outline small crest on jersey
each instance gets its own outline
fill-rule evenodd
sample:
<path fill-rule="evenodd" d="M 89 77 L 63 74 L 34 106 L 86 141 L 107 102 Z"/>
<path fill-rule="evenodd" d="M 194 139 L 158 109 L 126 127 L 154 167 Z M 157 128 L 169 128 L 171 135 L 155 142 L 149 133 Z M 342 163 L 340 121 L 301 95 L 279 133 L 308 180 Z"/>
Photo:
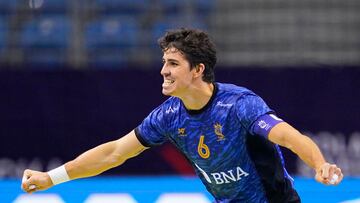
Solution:
<path fill-rule="evenodd" d="M 178 128 L 178 134 L 180 137 L 184 137 L 188 135 L 185 133 L 185 128 Z"/>
<path fill-rule="evenodd" d="M 225 140 L 225 137 L 222 132 L 222 125 L 220 123 L 216 123 L 215 125 L 214 123 L 214 131 L 218 138 L 217 141 L 221 141 Z"/>
<path fill-rule="evenodd" d="M 271 126 L 263 120 L 261 120 L 258 122 L 258 126 L 263 129 L 268 130 Z"/>

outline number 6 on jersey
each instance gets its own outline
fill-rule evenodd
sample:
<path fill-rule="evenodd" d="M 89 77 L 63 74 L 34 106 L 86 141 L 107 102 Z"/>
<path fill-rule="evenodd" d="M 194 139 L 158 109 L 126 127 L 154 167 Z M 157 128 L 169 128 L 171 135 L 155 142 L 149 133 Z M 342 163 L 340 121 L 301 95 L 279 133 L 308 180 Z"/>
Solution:
<path fill-rule="evenodd" d="M 210 154 L 210 152 L 209 148 L 204 142 L 204 135 L 201 135 L 200 138 L 198 145 L 198 153 L 200 156 L 201 157 L 205 159 L 209 158 Z"/>

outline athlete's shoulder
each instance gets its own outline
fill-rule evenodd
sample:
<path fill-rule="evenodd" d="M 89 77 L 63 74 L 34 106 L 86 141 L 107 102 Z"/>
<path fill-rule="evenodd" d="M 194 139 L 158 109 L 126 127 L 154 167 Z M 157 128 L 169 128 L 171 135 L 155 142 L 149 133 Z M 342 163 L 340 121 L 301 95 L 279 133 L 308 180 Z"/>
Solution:
<path fill-rule="evenodd" d="M 162 103 L 157 109 L 161 111 L 162 111 L 163 114 L 173 114 L 179 111 L 181 104 L 181 102 L 179 98 L 175 97 L 170 97 Z"/>
<path fill-rule="evenodd" d="M 227 94 L 228 95 L 232 95 L 238 97 L 238 98 L 243 97 L 247 95 L 256 95 L 254 92 L 245 87 L 239 86 L 234 84 L 224 83 L 216 83 L 216 84 L 218 88 L 219 93 Z"/>

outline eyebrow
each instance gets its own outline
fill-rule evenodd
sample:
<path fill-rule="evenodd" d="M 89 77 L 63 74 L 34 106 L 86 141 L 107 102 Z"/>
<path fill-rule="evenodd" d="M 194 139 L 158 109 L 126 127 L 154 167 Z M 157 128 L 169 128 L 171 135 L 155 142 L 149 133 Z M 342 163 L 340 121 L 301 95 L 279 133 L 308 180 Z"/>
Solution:
<path fill-rule="evenodd" d="M 167 59 L 168 62 L 180 62 L 178 60 L 174 59 Z M 167 61 L 164 59 L 163 57 L 163 61 Z"/>

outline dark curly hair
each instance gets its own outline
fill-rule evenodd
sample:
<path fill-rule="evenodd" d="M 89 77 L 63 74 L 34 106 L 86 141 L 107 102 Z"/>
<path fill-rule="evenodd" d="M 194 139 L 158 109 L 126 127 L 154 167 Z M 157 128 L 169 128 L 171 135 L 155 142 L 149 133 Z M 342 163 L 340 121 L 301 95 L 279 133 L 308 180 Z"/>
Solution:
<path fill-rule="evenodd" d="M 205 69 L 202 77 L 203 81 L 210 83 L 214 82 L 215 79 L 214 70 L 217 59 L 216 54 L 216 49 L 214 43 L 210 39 L 207 33 L 203 31 L 195 29 L 179 28 L 181 29 L 171 30 L 167 31 L 165 35 L 158 40 L 158 43 L 163 52 L 164 52 L 170 48 L 175 48 L 183 53 L 190 64 L 192 69 L 201 63 L 205 64 Z"/>

